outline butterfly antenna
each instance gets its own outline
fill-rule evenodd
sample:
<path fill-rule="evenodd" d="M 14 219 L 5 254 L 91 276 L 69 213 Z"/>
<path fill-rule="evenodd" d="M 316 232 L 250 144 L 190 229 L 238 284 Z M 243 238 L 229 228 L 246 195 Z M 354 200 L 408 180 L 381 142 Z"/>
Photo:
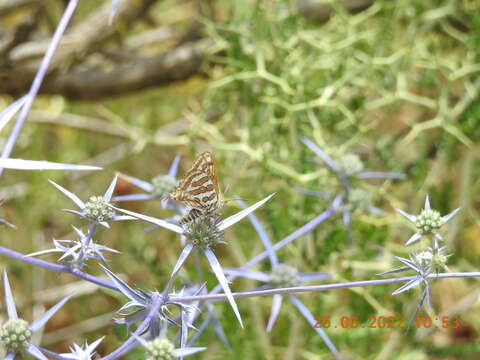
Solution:
<path fill-rule="evenodd" d="M 227 199 L 222 200 L 225 202 L 230 202 L 239 200 L 243 201 L 252 200 L 247 198 L 233 197 L 235 198 Z"/>

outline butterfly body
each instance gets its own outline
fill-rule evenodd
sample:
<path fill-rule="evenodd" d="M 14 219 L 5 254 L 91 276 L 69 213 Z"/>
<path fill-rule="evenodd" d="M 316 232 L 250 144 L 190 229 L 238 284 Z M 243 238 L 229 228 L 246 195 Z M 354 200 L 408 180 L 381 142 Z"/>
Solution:
<path fill-rule="evenodd" d="M 216 210 L 220 208 L 222 203 L 220 199 L 220 193 L 212 154 L 209 152 L 203 152 L 197 159 L 181 181 L 179 185 L 170 195 L 173 200 L 181 202 L 191 207 L 191 211 L 180 220 L 180 223 L 186 223 L 191 221 L 200 216 Z"/>

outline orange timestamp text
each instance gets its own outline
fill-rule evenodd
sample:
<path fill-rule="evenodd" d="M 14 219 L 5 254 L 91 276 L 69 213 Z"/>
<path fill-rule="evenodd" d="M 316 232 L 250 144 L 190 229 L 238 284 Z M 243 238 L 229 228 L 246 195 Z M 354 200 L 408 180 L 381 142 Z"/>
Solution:
<path fill-rule="evenodd" d="M 332 320 L 331 316 L 314 316 L 315 322 L 313 325 L 314 328 L 369 328 L 392 329 L 403 329 L 407 328 L 405 319 L 401 316 L 370 316 L 366 321 L 360 320 L 358 316 L 342 316 L 336 320 Z M 445 329 L 450 328 L 455 329 L 461 326 L 459 316 L 440 316 L 436 317 L 424 316 L 416 316 L 411 325 L 420 328 L 441 328 Z"/>

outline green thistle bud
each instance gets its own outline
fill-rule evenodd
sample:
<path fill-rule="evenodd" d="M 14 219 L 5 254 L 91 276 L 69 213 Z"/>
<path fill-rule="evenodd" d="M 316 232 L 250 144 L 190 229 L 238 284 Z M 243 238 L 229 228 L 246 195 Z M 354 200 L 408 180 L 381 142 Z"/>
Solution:
<path fill-rule="evenodd" d="M 148 347 L 147 347 L 145 359 L 148 360 L 173 360 L 176 358 L 173 353 L 174 345 L 168 339 L 162 338 L 156 338 L 148 343 Z"/>
<path fill-rule="evenodd" d="M 160 175 L 152 179 L 153 191 L 152 190 L 153 195 L 157 196 L 158 197 L 162 197 L 170 193 L 175 189 L 177 185 L 177 180 L 172 177 L 168 175 Z"/>
<path fill-rule="evenodd" d="M 30 341 L 32 334 L 27 322 L 21 319 L 9 319 L 0 329 L 0 339 L 3 344 L 8 352 L 17 352 L 22 350 L 26 348 Z"/>
<path fill-rule="evenodd" d="M 107 206 L 107 202 L 100 196 L 92 196 L 85 204 L 83 211 L 84 216 L 91 220 L 98 222 L 108 221 L 112 219 L 115 215 L 115 213 L 112 209 Z"/>
<path fill-rule="evenodd" d="M 440 229 L 440 228 L 444 223 L 440 214 L 438 211 L 430 209 L 424 209 L 421 214 L 416 217 L 415 221 L 415 225 L 418 231 L 422 234 L 428 234 L 434 232 Z"/>
<path fill-rule="evenodd" d="M 350 176 L 363 170 L 364 166 L 362 162 L 358 156 L 354 154 L 345 154 L 336 161 L 339 165 L 341 170 L 348 176 Z"/>
<path fill-rule="evenodd" d="M 439 253 L 434 254 L 432 258 L 432 265 L 434 269 L 438 271 L 441 270 L 447 269 L 447 265 L 446 264 L 448 259 L 448 255 L 443 254 L 442 252 L 437 252 Z"/>
<path fill-rule="evenodd" d="M 223 235 L 218 229 L 217 225 L 220 220 L 220 216 L 214 212 L 212 213 L 205 214 L 198 217 L 192 221 L 187 223 L 184 234 L 188 242 L 199 248 L 204 249 L 215 246 L 220 241 L 223 239 Z"/>
<path fill-rule="evenodd" d="M 293 287 L 299 285 L 300 281 L 298 274 L 298 270 L 294 267 L 289 265 L 283 264 L 279 264 L 272 269 L 270 280 L 270 284 L 274 287 L 280 288 L 287 287 Z"/>

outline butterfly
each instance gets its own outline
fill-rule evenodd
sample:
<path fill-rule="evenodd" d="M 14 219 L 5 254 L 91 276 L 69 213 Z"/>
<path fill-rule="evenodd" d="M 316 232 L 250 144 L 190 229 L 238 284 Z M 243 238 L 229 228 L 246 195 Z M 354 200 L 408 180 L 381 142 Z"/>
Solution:
<path fill-rule="evenodd" d="M 174 200 L 184 203 L 192 208 L 178 223 L 182 224 L 190 222 L 202 215 L 218 210 L 222 205 L 220 198 L 220 193 L 212 154 L 209 152 L 203 152 L 196 160 L 190 169 L 186 173 L 178 186 L 169 196 Z"/>

